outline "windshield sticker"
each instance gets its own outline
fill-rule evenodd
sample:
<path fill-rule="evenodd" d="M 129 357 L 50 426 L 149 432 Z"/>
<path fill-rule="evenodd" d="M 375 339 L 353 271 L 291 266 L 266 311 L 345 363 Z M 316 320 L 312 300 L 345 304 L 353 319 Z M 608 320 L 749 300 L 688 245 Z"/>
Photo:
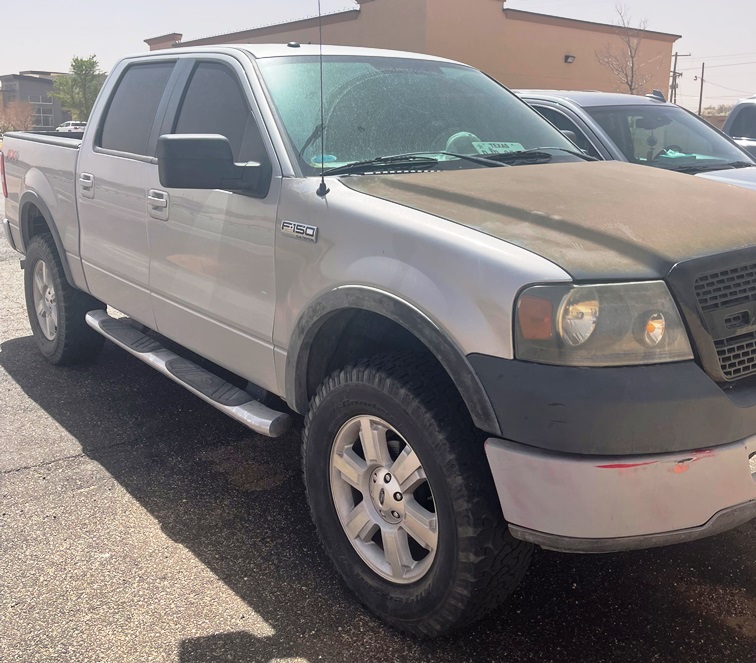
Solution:
<path fill-rule="evenodd" d="M 518 143 L 504 142 L 483 142 L 473 141 L 472 144 L 479 154 L 491 154 L 515 152 L 524 150 L 523 145 Z"/>
<path fill-rule="evenodd" d="M 326 154 L 322 155 L 322 158 L 319 154 L 314 156 L 310 159 L 310 163 L 314 165 L 320 166 L 322 164 L 331 164 L 338 161 L 337 157 L 334 155 Z"/>

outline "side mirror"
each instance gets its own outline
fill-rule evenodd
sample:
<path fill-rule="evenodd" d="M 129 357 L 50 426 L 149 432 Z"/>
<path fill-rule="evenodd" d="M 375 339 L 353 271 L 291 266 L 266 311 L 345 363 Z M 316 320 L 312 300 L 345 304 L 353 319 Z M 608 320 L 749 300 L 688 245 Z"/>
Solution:
<path fill-rule="evenodd" d="M 266 197 L 270 183 L 270 168 L 255 162 L 240 164 L 234 162 L 232 150 L 228 139 L 222 135 L 208 134 L 172 134 L 159 137 L 157 151 L 159 178 L 162 186 L 168 188 L 201 189 L 222 189 L 245 192 L 257 197 Z"/>
<path fill-rule="evenodd" d="M 571 130 L 560 130 L 562 134 L 574 143 L 577 144 L 577 136 L 575 132 Z"/>

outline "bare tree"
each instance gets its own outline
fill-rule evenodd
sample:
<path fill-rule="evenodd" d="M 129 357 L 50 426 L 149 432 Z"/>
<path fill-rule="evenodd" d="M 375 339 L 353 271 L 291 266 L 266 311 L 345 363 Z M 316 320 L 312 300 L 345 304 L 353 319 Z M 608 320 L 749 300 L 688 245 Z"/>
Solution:
<path fill-rule="evenodd" d="M 0 131 L 4 132 L 13 130 L 20 131 L 26 131 L 34 128 L 34 117 L 35 113 L 34 108 L 30 102 L 14 101 L 8 103 L 4 107 L 0 106 Z"/>
<path fill-rule="evenodd" d="M 647 26 L 647 20 L 643 19 L 638 23 L 637 27 L 633 27 L 631 17 L 627 6 L 619 4 L 616 8 L 619 20 L 615 23 L 622 46 L 617 47 L 609 44 L 595 54 L 599 63 L 607 68 L 616 76 L 623 90 L 631 94 L 641 93 L 657 72 L 658 68 L 654 71 L 648 71 L 649 62 L 641 62 L 639 58 L 639 52 Z"/>

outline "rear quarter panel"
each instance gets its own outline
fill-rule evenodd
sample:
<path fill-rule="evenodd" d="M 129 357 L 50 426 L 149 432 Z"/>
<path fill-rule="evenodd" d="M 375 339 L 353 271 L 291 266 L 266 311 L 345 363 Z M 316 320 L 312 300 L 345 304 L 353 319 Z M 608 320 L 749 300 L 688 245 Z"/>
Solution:
<path fill-rule="evenodd" d="M 29 133 L 11 133 L 5 135 L 2 148 L 5 159 L 8 196 L 6 203 L 6 212 L 17 247 L 25 253 L 27 248 L 22 228 L 22 222 L 28 205 L 35 196 L 41 201 L 50 217 L 47 222 L 54 223 L 67 259 L 75 285 L 83 287 L 84 283 L 79 261 L 79 231 L 75 195 L 76 167 L 80 140 L 60 137 L 40 136 Z"/>

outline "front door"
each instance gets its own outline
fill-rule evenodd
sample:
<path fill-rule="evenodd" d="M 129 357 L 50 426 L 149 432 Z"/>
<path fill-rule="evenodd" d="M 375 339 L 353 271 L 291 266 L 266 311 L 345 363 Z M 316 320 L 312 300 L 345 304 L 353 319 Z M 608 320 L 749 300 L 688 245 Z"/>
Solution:
<path fill-rule="evenodd" d="M 157 176 L 152 184 L 148 204 L 148 234 L 150 247 L 149 284 L 156 324 L 159 332 L 220 365 L 267 389 L 276 390 L 272 337 L 275 301 L 273 260 L 276 217 L 280 183 L 274 160 L 274 174 L 268 195 L 263 199 L 223 190 L 169 189 L 161 186 Z M 271 160 L 272 149 L 260 131 L 260 119 L 244 69 L 231 57 L 217 56 L 196 61 L 184 90 L 177 91 L 175 99 L 168 105 L 176 108 L 166 118 L 162 133 L 199 134 L 220 134 L 228 137 L 236 162 Z"/>

